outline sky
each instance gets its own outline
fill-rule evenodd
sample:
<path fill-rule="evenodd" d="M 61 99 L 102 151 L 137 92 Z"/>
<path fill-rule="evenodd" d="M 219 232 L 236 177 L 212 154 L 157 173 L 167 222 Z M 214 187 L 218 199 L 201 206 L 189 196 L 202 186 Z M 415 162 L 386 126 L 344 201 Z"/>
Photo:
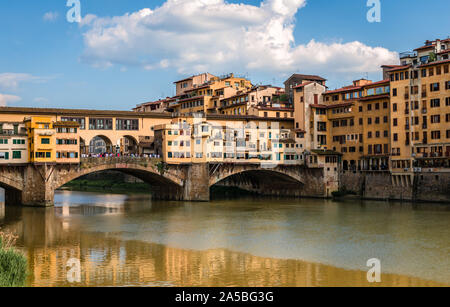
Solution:
<path fill-rule="evenodd" d="M 174 95 L 174 82 L 197 73 L 208 72 L 219 76 L 231 72 L 249 77 L 254 84 L 269 84 L 281 86 L 292 73 L 316 74 L 328 79 L 327 85 L 332 89 L 347 85 L 354 80 L 365 77 L 375 81 L 382 79 L 380 64 L 398 64 L 398 53 L 420 47 L 426 39 L 447 38 L 450 34 L 450 21 L 443 12 L 450 12 L 450 0 L 434 0 L 432 6 L 417 0 L 381 0 L 380 22 L 369 22 L 367 0 L 175 0 L 81 0 L 81 22 L 70 23 L 66 15 L 71 8 L 66 6 L 68 0 L 2 0 L 0 6 L 0 105 L 31 107 L 51 107 L 120 110 L 129 110 L 138 104 Z"/>

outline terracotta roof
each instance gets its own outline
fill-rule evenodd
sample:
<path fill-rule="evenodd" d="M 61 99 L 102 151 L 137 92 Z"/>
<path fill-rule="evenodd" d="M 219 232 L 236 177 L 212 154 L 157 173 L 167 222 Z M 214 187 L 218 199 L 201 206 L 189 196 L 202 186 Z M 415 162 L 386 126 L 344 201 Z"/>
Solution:
<path fill-rule="evenodd" d="M 391 72 L 399 70 L 403 70 L 411 67 L 411 65 L 403 65 L 399 66 L 397 66 L 397 67 L 389 70 L 386 72 Z"/>
<path fill-rule="evenodd" d="M 450 63 L 450 59 L 445 60 L 432 62 L 418 66 L 419 68 L 424 67 L 426 67 L 436 65 L 448 63 Z"/>
<path fill-rule="evenodd" d="M 294 111 L 294 108 L 289 108 L 273 107 L 268 107 L 258 106 L 257 108 L 260 110 L 266 110 L 283 111 L 290 111 L 290 112 Z"/>
<path fill-rule="evenodd" d="M 311 75 L 297 74 L 293 74 L 285 83 L 284 81 L 285 85 L 290 79 L 295 78 L 301 79 L 304 80 L 308 80 L 313 81 L 311 80 L 318 81 L 325 81 L 327 80 L 319 76 L 315 75 Z"/>
<path fill-rule="evenodd" d="M 310 84 L 314 83 L 314 81 L 308 81 L 306 82 L 305 82 L 301 84 L 294 87 L 295 88 L 300 88 Z"/>
<path fill-rule="evenodd" d="M 390 94 L 388 93 L 384 93 L 386 94 L 381 94 L 368 96 L 362 97 L 361 96 L 360 101 L 365 101 L 378 99 L 385 98 L 389 98 L 390 96 Z"/>
<path fill-rule="evenodd" d="M 365 88 L 378 85 L 385 83 L 390 83 L 390 79 L 384 79 L 386 80 L 376 81 L 378 82 L 373 82 L 369 84 L 364 85 L 363 87 Z"/>
<path fill-rule="evenodd" d="M 346 87 L 342 87 L 342 88 L 330 91 L 326 91 L 324 94 L 330 94 L 344 92 L 352 91 L 356 90 L 361 89 L 364 87 L 362 86 L 348 86 Z"/>
<path fill-rule="evenodd" d="M 14 114 L 21 113 L 25 115 L 38 115 L 61 116 L 83 116 L 117 117 L 146 118 L 172 118 L 172 114 L 152 113 L 140 113 L 132 111 L 124 111 L 102 110 L 73 109 L 47 108 L 40 108 L 18 107 L 0 107 L 0 114 Z"/>
<path fill-rule="evenodd" d="M 445 49 L 447 50 L 443 50 L 437 54 L 441 55 L 439 54 L 445 54 L 450 52 L 450 49 Z"/>
<path fill-rule="evenodd" d="M 174 84 L 179 83 L 185 81 L 191 80 L 196 76 L 192 76 L 178 81 L 173 82 L 176 83 Z"/>
<path fill-rule="evenodd" d="M 346 102 L 348 103 L 335 104 L 327 105 L 327 108 L 330 109 L 342 107 L 351 106 L 353 105 L 353 102 Z"/>
<path fill-rule="evenodd" d="M 433 45 L 425 45 L 421 47 L 414 49 L 414 51 L 424 50 L 428 49 L 435 48 L 435 44 L 431 44 Z"/>
<path fill-rule="evenodd" d="M 311 104 L 310 106 L 313 108 L 327 109 L 327 105 L 319 104 Z"/>

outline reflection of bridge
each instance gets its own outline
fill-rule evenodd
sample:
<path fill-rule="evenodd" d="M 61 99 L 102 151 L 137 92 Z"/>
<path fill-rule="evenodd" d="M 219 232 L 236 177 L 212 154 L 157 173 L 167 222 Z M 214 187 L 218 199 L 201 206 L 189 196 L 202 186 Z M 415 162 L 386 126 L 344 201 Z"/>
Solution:
<path fill-rule="evenodd" d="M 162 163 L 160 159 L 138 158 L 88 158 L 81 161 L 80 165 L 53 164 L 16 166 L 6 166 L 0 169 L 0 186 L 5 189 L 6 204 L 21 204 L 33 206 L 53 206 L 54 191 L 71 181 L 88 174 L 109 170 L 116 170 L 136 177 L 151 185 L 154 198 L 168 200 L 209 201 L 209 187 L 218 184 L 238 186 L 265 194 L 274 195 L 293 195 L 324 196 L 324 190 L 323 169 L 307 169 L 298 165 L 276 165 L 272 168 L 263 168 L 258 164 L 239 163 L 233 164 L 193 164 L 171 165 Z"/>

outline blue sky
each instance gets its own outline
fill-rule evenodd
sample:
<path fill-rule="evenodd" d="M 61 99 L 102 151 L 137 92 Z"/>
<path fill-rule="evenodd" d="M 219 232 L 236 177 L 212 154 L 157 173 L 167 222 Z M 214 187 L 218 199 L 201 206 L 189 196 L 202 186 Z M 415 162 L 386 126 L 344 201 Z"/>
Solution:
<path fill-rule="evenodd" d="M 443 12 L 450 12 L 450 0 L 436 0 L 431 7 L 416 0 L 381 0 L 381 23 L 369 23 L 366 18 L 367 11 L 366 0 L 266 0 L 263 6 L 260 1 L 184 0 L 153 1 L 135 0 L 81 0 L 82 25 L 68 22 L 65 16 L 68 10 L 65 0 L 44 0 L 36 1 L 14 0 L 0 3 L 0 91 L 0 101 L 10 106 L 25 106 L 129 110 L 137 104 L 173 94 L 173 81 L 204 70 L 216 74 L 231 72 L 248 75 L 254 83 L 281 85 L 288 75 L 295 72 L 321 75 L 328 79 L 330 89 L 342 86 L 367 74 L 374 80 L 381 78 L 379 64 L 396 61 L 394 53 L 415 49 L 427 39 L 445 38 L 449 36 L 450 18 L 445 18 Z M 148 7 L 152 11 L 140 11 Z"/>

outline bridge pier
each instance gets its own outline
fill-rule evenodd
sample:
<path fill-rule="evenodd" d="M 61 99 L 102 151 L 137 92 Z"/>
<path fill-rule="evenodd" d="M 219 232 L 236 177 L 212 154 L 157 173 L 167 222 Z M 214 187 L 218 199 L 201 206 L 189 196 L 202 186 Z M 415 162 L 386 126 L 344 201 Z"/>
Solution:
<path fill-rule="evenodd" d="M 25 206 L 46 207 L 50 207 L 54 205 L 54 189 L 55 169 L 55 165 L 38 165 L 28 165 L 24 171 L 24 186 L 21 195 L 21 203 Z"/>
<path fill-rule="evenodd" d="M 209 179 L 209 163 L 202 163 L 200 164 L 194 164 L 190 165 L 187 171 L 186 178 L 184 185 L 184 192 L 183 199 L 186 201 L 203 201 L 207 202 L 210 200 Z"/>

